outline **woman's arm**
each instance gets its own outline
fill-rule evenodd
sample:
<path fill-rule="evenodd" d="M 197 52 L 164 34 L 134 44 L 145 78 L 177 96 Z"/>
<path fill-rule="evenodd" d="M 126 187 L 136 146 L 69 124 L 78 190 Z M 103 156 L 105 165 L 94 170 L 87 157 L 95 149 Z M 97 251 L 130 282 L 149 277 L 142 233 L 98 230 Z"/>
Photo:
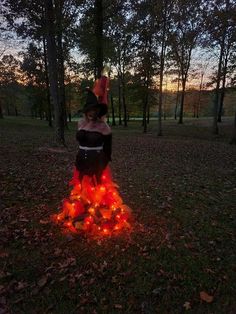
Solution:
<path fill-rule="evenodd" d="M 109 162 L 110 160 L 111 162 L 112 146 L 112 134 L 110 133 L 111 134 L 104 135 L 104 141 L 103 150 Z"/>

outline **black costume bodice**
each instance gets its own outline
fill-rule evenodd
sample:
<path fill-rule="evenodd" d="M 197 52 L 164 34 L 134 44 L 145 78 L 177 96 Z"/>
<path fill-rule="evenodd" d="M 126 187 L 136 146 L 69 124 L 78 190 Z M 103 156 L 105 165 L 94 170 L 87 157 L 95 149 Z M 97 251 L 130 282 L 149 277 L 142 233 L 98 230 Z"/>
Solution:
<path fill-rule="evenodd" d="M 95 175 L 99 183 L 102 173 L 111 159 L 111 147 L 112 137 L 111 133 L 106 135 L 98 131 L 81 129 L 76 132 L 76 137 L 81 147 L 80 148 L 76 158 L 76 167 L 79 171 L 81 178 L 83 175 L 87 175 L 91 176 Z M 92 148 L 93 147 L 102 147 L 102 149 L 94 150 L 86 150 L 86 147 Z"/>
<path fill-rule="evenodd" d="M 81 129 L 77 133 L 77 139 L 80 145 L 83 146 L 91 147 L 102 146 L 104 143 L 104 135 L 99 132 L 95 131 L 89 131 Z"/>
<path fill-rule="evenodd" d="M 103 146 L 103 151 L 110 162 L 111 159 L 111 155 L 112 147 L 111 149 L 112 141 L 112 137 L 111 133 L 107 135 L 105 135 L 97 131 L 93 131 L 81 129 L 77 131 L 76 136 L 77 140 L 79 143 L 79 145 L 87 147 L 96 147 Z"/>

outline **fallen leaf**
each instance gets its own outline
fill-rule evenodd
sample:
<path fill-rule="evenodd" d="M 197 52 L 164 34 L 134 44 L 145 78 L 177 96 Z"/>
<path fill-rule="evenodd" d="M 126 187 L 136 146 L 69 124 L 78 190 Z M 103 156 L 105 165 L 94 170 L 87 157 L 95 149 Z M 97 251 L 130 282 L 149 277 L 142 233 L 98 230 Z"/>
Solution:
<path fill-rule="evenodd" d="M 204 291 L 201 291 L 200 294 L 200 299 L 208 303 L 211 303 L 213 300 L 213 296 L 210 295 Z"/>
<path fill-rule="evenodd" d="M 3 294 L 1 293 L 5 292 L 5 287 L 2 285 L 0 285 L 0 294 Z"/>
<path fill-rule="evenodd" d="M 191 305 L 189 301 L 186 301 L 183 305 L 183 307 L 187 310 L 191 309 Z"/>
<path fill-rule="evenodd" d="M 122 305 L 118 304 L 116 304 L 113 306 L 117 309 L 122 309 L 123 308 Z"/>
<path fill-rule="evenodd" d="M 0 305 L 6 305 L 7 303 L 6 298 L 4 297 L 0 297 Z"/>
<path fill-rule="evenodd" d="M 9 253 L 5 252 L 0 252 L 0 258 L 7 257 L 9 256 Z"/>
<path fill-rule="evenodd" d="M 25 218 L 20 218 L 19 221 L 22 222 L 29 222 L 29 220 Z"/>
<path fill-rule="evenodd" d="M 40 220 L 40 222 L 39 220 L 40 224 L 47 224 L 51 221 L 47 220 Z"/>
<path fill-rule="evenodd" d="M 19 282 L 18 283 L 15 289 L 18 291 L 23 289 L 28 286 L 28 283 L 21 281 Z"/>
<path fill-rule="evenodd" d="M 43 276 L 40 280 L 39 278 L 38 285 L 38 286 L 42 288 L 43 287 L 45 286 L 48 280 L 48 277 L 47 276 Z"/>

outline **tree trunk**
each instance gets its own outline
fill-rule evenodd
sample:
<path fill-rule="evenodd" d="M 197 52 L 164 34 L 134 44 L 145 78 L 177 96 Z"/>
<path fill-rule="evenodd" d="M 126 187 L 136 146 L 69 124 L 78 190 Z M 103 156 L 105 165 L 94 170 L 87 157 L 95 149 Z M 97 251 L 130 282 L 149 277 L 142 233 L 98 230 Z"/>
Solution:
<path fill-rule="evenodd" d="M 217 122 L 222 122 L 223 105 L 224 103 L 225 89 L 225 85 L 224 87 L 223 85 L 220 91 L 219 104 L 219 108 Z"/>
<path fill-rule="evenodd" d="M 194 103 L 193 106 L 193 118 L 197 117 L 196 116 L 196 103 Z"/>
<path fill-rule="evenodd" d="M 167 10 L 168 0 L 164 1 L 164 11 L 162 33 L 161 56 L 160 54 L 160 86 L 159 95 L 158 122 L 158 129 L 157 134 L 158 136 L 162 136 L 163 135 L 162 126 L 162 115 L 163 107 L 162 109 L 163 103 L 163 78 L 165 62 L 165 58 L 166 42 L 166 32 L 167 14 Z"/>
<path fill-rule="evenodd" d="M 199 115 L 201 103 L 201 96 L 203 83 L 203 79 L 204 73 L 201 73 L 201 78 L 199 90 L 199 95 L 198 99 L 197 108 L 196 117 L 199 118 Z"/>
<path fill-rule="evenodd" d="M 110 95 L 111 104 L 112 114 L 112 125 L 115 126 L 116 125 L 115 118 L 114 104 L 112 92 Z"/>
<path fill-rule="evenodd" d="M 95 69 L 96 77 L 94 78 L 100 78 L 103 67 L 103 0 L 95 0 L 95 24 L 96 44 L 96 50 Z"/>
<path fill-rule="evenodd" d="M 225 58 L 223 73 L 222 88 L 221 87 L 220 98 L 219 105 L 218 120 L 216 121 L 221 122 L 222 122 L 222 115 L 224 102 L 225 90 L 226 79 L 227 71 L 228 56 L 228 52 L 229 52 L 228 50 Z"/>
<path fill-rule="evenodd" d="M 124 123 L 124 126 L 127 127 L 127 108 L 126 104 L 125 91 L 125 85 L 123 81 L 122 82 L 122 95 L 123 109 L 124 115 L 123 119 Z"/>
<path fill-rule="evenodd" d="M 48 74 L 48 66 L 47 57 L 46 44 L 46 40 L 44 36 L 43 37 L 43 48 L 44 60 L 45 74 L 46 92 L 47 103 L 48 119 L 48 123 L 49 127 L 52 127 L 52 112 L 51 108 L 50 93 L 49 81 Z"/>
<path fill-rule="evenodd" d="M 194 46 L 191 46 L 188 51 L 188 57 L 186 67 L 185 67 L 183 62 L 182 61 L 179 65 L 180 67 L 182 86 L 181 97 L 180 108 L 180 112 L 179 119 L 178 123 L 181 124 L 183 123 L 183 114 L 184 104 L 185 94 L 186 84 L 188 76 L 188 72 L 190 67 L 191 55 L 193 47 Z M 182 47 L 182 56 L 180 59 L 184 60 L 184 47 Z"/>
<path fill-rule="evenodd" d="M 143 133 L 146 133 L 147 131 L 147 114 L 148 98 L 148 86 L 146 86 L 146 90 L 143 106 Z"/>
<path fill-rule="evenodd" d="M 178 82 L 177 91 L 176 100 L 175 109 L 175 113 L 174 117 L 176 121 L 177 119 L 177 112 L 179 100 L 179 96 L 180 82 L 180 71 L 178 74 Z"/>
<path fill-rule="evenodd" d="M 58 63 L 59 69 L 58 67 L 59 85 L 59 98 L 61 105 L 62 110 L 64 119 L 64 124 L 66 128 L 68 128 L 67 119 L 66 101 L 65 92 L 65 79 L 64 60 L 62 42 L 62 33 L 58 34 L 57 43 L 58 41 Z"/>
<path fill-rule="evenodd" d="M 215 92 L 214 99 L 213 116 L 213 134 L 219 134 L 218 123 L 217 125 L 218 115 L 219 97 L 219 92 L 221 77 L 221 73 L 223 54 L 224 48 L 224 44 L 222 44 L 221 47 L 219 59 L 218 66 L 217 80 Z"/>
<path fill-rule="evenodd" d="M 70 84 L 69 82 L 68 89 L 68 117 L 70 124 L 72 120 L 71 109 L 71 89 Z"/>
<path fill-rule="evenodd" d="M 121 110 L 122 105 L 121 102 L 121 79 L 119 73 L 118 76 L 118 111 L 119 121 L 119 125 L 122 125 L 122 121 Z"/>
<path fill-rule="evenodd" d="M 69 86 L 68 104 L 68 117 L 70 124 L 72 120 L 71 109 L 71 91 Z"/>
<path fill-rule="evenodd" d="M 218 65 L 217 79 L 215 93 L 214 101 L 213 120 L 213 134 L 219 134 L 218 124 L 217 123 L 218 119 L 219 105 L 219 99 L 220 85 L 222 73 L 222 63 L 225 50 L 225 39 L 227 28 L 225 25 L 223 32 L 220 45 L 220 53 Z M 226 6 L 228 9 L 229 2 L 230 1 L 226 1 Z"/>
<path fill-rule="evenodd" d="M 124 74 L 124 68 L 123 71 L 121 74 L 121 82 L 122 92 L 121 90 L 122 95 L 123 111 L 123 116 L 124 126 L 127 127 L 127 113 L 126 96 L 126 90 Z"/>
<path fill-rule="evenodd" d="M 57 0 L 55 1 L 56 21 L 56 28 L 57 48 L 58 72 L 59 88 L 59 101 L 60 101 L 63 114 L 64 118 L 64 124 L 66 128 L 68 128 L 67 121 L 66 99 L 65 92 L 65 76 L 64 61 L 63 40 L 62 36 L 63 30 L 63 25 L 62 27 L 63 19 L 63 4 L 64 0 Z"/>
<path fill-rule="evenodd" d="M 38 110 L 39 114 L 40 120 L 43 120 L 43 113 L 42 106 L 41 103 Z"/>
<path fill-rule="evenodd" d="M 64 134 L 64 118 L 63 113 L 59 99 L 58 77 L 56 69 L 58 69 L 57 58 L 56 44 L 55 40 L 54 21 L 54 16 L 53 5 L 52 0 L 45 0 L 45 6 L 47 33 L 46 38 L 47 46 L 48 68 L 48 72 L 50 88 L 50 94 L 52 98 L 52 102 L 54 106 L 55 122 L 55 138 L 58 143 L 65 145 Z"/>
<path fill-rule="evenodd" d="M 150 105 L 148 101 L 147 106 L 147 124 L 151 123 L 150 122 Z"/>
<path fill-rule="evenodd" d="M 163 135 L 162 130 L 162 123 L 163 105 L 163 79 L 164 61 L 162 57 L 161 58 L 160 75 L 160 80 L 159 95 L 158 112 L 158 127 L 157 134 L 158 136 L 162 136 Z"/>
<path fill-rule="evenodd" d="M 236 110 L 235 112 L 234 121 L 233 132 L 232 137 L 230 143 L 231 144 L 232 144 L 236 145 Z"/>
<path fill-rule="evenodd" d="M 3 115 L 2 104 L 1 97 L 0 99 L 0 119 L 3 119 Z"/>
<path fill-rule="evenodd" d="M 179 119 L 178 123 L 181 124 L 183 124 L 183 114 L 184 102 L 185 94 L 186 82 L 186 78 L 185 76 L 182 80 L 182 88 L 181 95 L 180 110 Z"/>

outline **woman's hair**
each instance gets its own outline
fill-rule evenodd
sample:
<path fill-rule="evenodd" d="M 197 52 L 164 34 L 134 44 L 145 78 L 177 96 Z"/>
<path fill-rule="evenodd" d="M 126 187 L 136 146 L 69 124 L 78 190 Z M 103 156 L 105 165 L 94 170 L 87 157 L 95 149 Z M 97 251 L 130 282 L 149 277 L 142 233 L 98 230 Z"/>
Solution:
<path fill-rule="evenodd" d="M 91 114 L 92 111 L 92 117 L 93 115 L 92 121 L 96 121 L 100 119 L 101 118 L 100 116 L 100 112 L 99 108 L 95 107 L 92 107 L 92 108 L 88 110 L 84 113 L 85 115 L 86 120 L 90 120 L 88 118 L 89 113 Z"/>

